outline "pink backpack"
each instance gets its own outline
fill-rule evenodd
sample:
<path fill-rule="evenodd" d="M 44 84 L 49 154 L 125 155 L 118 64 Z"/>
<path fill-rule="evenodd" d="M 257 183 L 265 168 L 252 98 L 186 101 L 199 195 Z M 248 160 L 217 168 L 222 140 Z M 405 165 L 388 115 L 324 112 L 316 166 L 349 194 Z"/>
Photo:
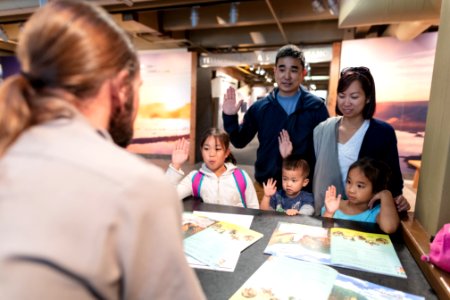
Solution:
<path fill-rule="evenodd" d="M 245 177 L 242 170 L 238 168 L 236 168 L 233 172 L 233 177 L 234 177 L 237 188 L 240 194 L 241 200 L 242 203 L 244 208 L 247 208 L 245 193 L 246 188 L 247 184 Z M 193 196 L 196 197 L 200 197 L 200 191 L 204 176 L 204 174 L 200 171 L 198 171 L 192 178 L 192 184 Z"/>
<path fill-rule="evenodd" d="M 429 255 L 422 255 L 421 260 L 429 262 L 433 264 L 437 267 L 450 273 L 450 223 L 443 226 L 437 233 L 430 245 L 430 251 Z"/>

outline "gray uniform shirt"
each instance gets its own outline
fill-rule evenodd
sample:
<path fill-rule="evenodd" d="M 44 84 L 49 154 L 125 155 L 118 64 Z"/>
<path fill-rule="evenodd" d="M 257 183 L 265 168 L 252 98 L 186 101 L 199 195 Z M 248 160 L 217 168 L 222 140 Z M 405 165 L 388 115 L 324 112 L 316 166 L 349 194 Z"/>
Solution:
<path fill-rule="evenodd" d="M 0 160 L 0 299 L 63 299 L 67 300 L 100 299 L 203 299 L 204 295 L 194 274 L 187 264 L 183 253 L 181 229 L 181 207 L 174 188 L 164 180 L 164 173 L 158 168 L 116 146 L 96 132 L 83 117 L 78 115 L 72 120 L 57 120 L 33 127 L 24 132 Z"/>

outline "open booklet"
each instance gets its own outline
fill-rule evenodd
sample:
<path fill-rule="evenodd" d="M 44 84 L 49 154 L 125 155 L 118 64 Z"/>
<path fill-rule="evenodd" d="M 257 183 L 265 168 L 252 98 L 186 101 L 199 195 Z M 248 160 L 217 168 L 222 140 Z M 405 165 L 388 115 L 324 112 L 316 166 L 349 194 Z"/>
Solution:
<path fill-rule="evenodd" d="M 325 300 L 330 299 L 334 300 L 355 299 L 378 299 L 418 300 L 424 298 L 375 284 L 352 277 L 340 274 L 333 268 L 320 264 L 293 259 L 286 257 L 281 257 L 271 256 L 261 266 L 231 297 L 230 300 L 247 299 L 284 299 L 288 300 L 299 299 L 321 299 Z"/>
<path fill-rule="evenodd" d="M 194 268 L 202 268 L 223 271 L 233 272 L 237 264 L 240 254 L 240 252 L 255 242 L 263 236 L 261 233 L 248 229 L 252 223 L 253 216 L 231 214 L 196 212 L 193 213 L 183 212 L 183 224 L 182 228 L 185 236 L 184 243 L 184 250 L 189 264 Z M 229 220 L 232 220 L 232 224 Z"/>
<path fill-rule="evenodd" d="M 404 278 L 406 278 L 406 274 L 402 266 L 388 235 L 368 233 L 342 228 L 333 228 L 329 229 L 313 226 L 299 224 L 279 222 L 278 226 L 274 231 L 264 253 L 273 255 L 286 256 L 303 260 L 333 265 Z"/>

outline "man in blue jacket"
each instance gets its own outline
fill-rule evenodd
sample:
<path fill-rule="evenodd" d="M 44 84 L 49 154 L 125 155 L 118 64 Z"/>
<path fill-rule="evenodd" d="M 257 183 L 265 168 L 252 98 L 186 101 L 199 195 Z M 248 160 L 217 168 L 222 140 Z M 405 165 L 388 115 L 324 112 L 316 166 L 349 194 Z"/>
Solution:
<path fill-rule="evenodd" d="M 244 148 L 258 132 L 259 145 L 255 165 L 255 187 L 259 199 L 262 199 L 263 191 L 262 184 L 270 178 L 276 179 L 278 187 L 281 187 L 281 170 L 282 158 L 279 151 L 278 139 L 283 129 L 288 132 L 293 148 L 292 154 L 305 159 L 313 170 L 315 161 L 313 142 L 313 130 L 319 123 L 328 118 L 329 114 L 322 99 L 308 92 L 301 84 L 306 73 L 304 54 L 296 45 L 285 45 L 278 50 L 275 63 L 274 72 L 276 82 L 278 87 L 264 98 L 254 103 L 245 114 L 242 124 L 238 124 L 238 117 L 237 113 L 242 104 L 242 100 L 236 101 L 235 91 L 231 86 L 226 92 L 223 105 L 223 116 L 224 128 L 229 135 L 232 143 L 236 148 Z M 311 191 L 311 182 L 305 189 Z"/>

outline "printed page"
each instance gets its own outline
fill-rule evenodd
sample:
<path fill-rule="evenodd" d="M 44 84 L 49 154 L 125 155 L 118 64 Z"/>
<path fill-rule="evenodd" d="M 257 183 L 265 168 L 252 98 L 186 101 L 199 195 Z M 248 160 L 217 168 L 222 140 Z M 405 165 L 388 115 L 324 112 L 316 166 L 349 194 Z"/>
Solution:
<path fill-rule="evenodd" d="M 338 300 L 343 299 L 356 299 L 379 300 L 391 299 L 400 300 L 424 300 L 424 297 L 418 296 L 375 284 L 370 282 L 359 279 L 341 274 L 339 274 L 336 279 L 329 299 Z"/>
<path fill-rule="evenodd" d="M 338 265 L 344 267 L 352 268 L 377 273 L 399 277 L 406 278 L 406 274 L 402 266 L 388 235 L 384 234 L 375 234 L 340 228 L 331 228 L 331 255 L 333 265 Z"/>
<path fill-rule="evenodd" d="M 203 230 L 209 226 L 217 222 L 216 221 L 216 220 L 208 218 L 209 217 L 197 215 L 190 212 L 183 212 L 182 217 L 182 230 L 184 237 L 185 238 L 186 238 L 190 236 Z"/>
<path fill-rule="evenodd" d="M 319 264 L 283 257 L 278 257 L 272 256 L 248 279 L 230 299 L 232 300 L 245 299 L 312 299 L 327 300 L 338 272 L 330 267 Z"/>
<path fill-rule="evenodd" d="M 286 256 L 303 260 L 327 264 L 331 264 L 330 247 L 330 241 L 327 229 L 320 227 L 291 223 L 279 222 L 264 252 L 266 254 L 281 256 Z"/>
<path fill-rule="evenodd" d="M 263 236 L 261 233 L 229 223 L 222 221 L 216 223 L 201 231 L 184 239 L 184 250 L 186 254 L 205 264 L 214 267 L 220 267 L 234 270 L 239 256 L 240 252 L 255 242 Z"/>
<path fill-rule="evenodd" d="M 218 221 L 224 221 L 241 226 L 241 227 L 250 228 L 251 224 L 253 220 L 254 216 L 250 215 L 235 214 L 225 213 L 212 212 L 202 211 L 194 211 L 193 213 L 194 215 L 203 216 Z"/>
<path fill-rule="evenodd" d="M 255 216 L 249 215 L 234 214 L 202 211 L 195 211 L 191 212 L 183 212 L 183 228 L 184 238 L 185 238 L 204 229 L 217 221 L 226 221 L 249 229 L 254 217 Z M 191 268 L 204 269 L 217 270 L 215 271 L 233 272 L 239 258 L 239 255 L 228 259 L 233 259 L 236 261 L 230 263 L 231 267 L 210 266 L 186 254 L 186 259 Z"/>
<path fill-rule="evenodd" d="M 203 263 L 196 259 L 186 254 L 185 255 L 186 259 L 188 263 L 191 268 L 201 269 L 205 269 L 218 271 L 229 272 L 234 272 L 236 266 L 238 262 L 240 255 L 235 256 L 235 262 L 231 261 L 228 265 L 230 266 L 221 266 L 223 267 L 217 266 L 211 266 L 205 263 Z M 230 260 L 234 258 L 229 258 Z"/>

